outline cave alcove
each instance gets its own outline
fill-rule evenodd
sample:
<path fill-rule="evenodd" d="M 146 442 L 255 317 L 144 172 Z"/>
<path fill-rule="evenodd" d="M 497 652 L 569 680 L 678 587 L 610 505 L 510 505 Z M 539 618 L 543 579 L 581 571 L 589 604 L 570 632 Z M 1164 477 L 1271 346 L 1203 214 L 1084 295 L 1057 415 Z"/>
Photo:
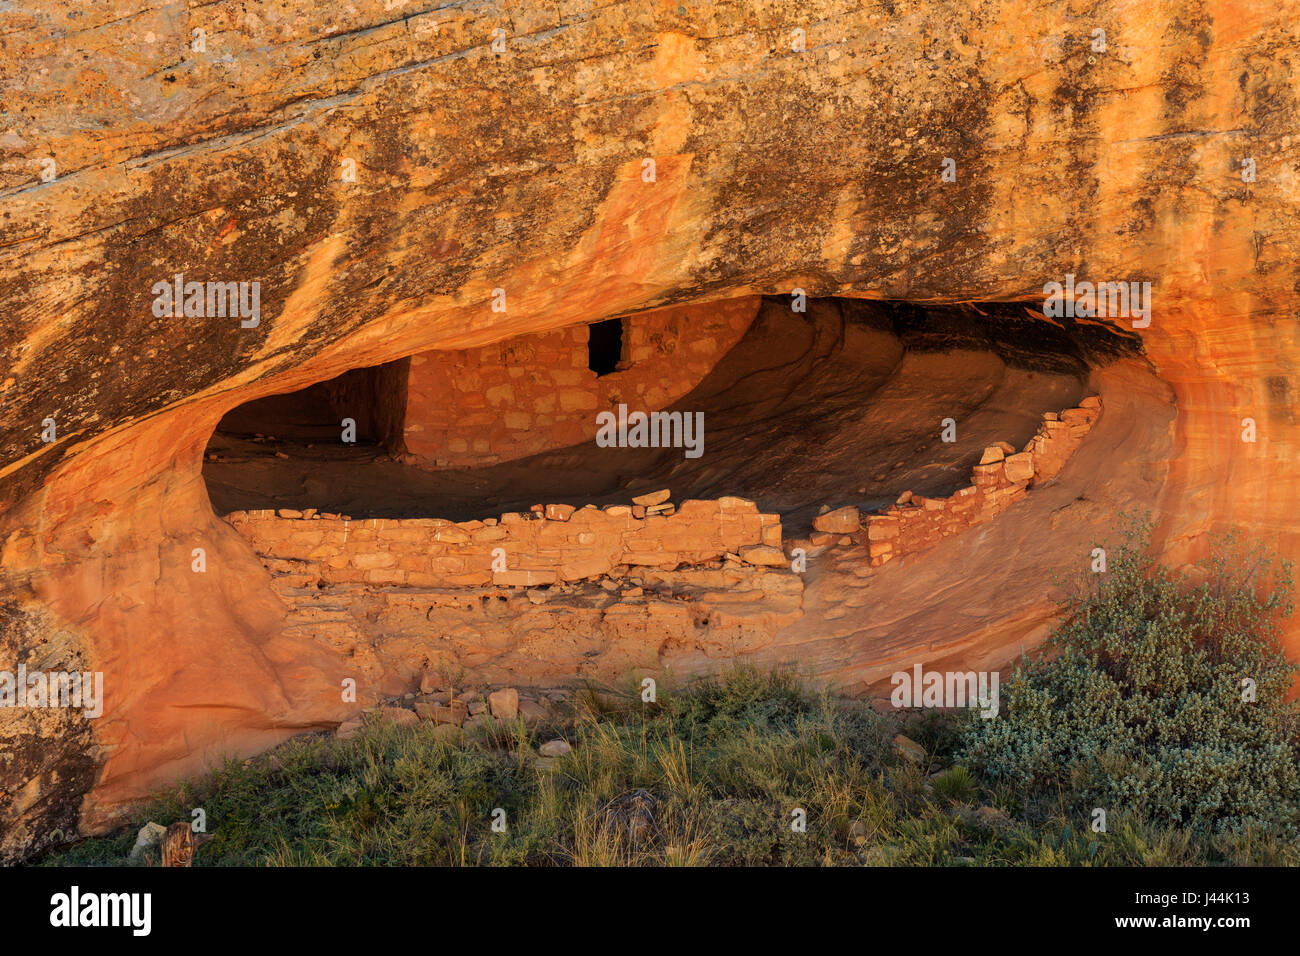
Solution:
<path fill-rule="evenodd" d="M 851 299 L 810 299 L 805 313 L 794 312 L 785 296 L 701 304 L 664 318 L 619 317 L 461 352 L 430 352 L 372 368 L 356 369 L 296 392 L 254 400 L 227 413 L 210 443 L 204 474 L 216 512 L 269 508 L 306 508 L 364 517 L 482 518 L 543 503 L 604 506 L 657 487 L 670 487 L 675 499 L 740 496 L 781 514 L 793 530 L 804 529 L 827 502 L 874 510 L 891 504 L 902 491 L 945 496 L 964 484 L 986 445 L 1002 441 L 1020 445 L 1032 435 L 1043 415 L 1075 404 L 1088 393 L 1092 368 L 1141 354 L 1136 334 L 1102 322 L 1047 322 L 1034 302 L 986 302 L 948 305 Z M 703 455 L 690 459 L 678 448 L 596 447 L 596 414 L 620 405 L 704 415 Z M 340 442 L 341 419 L 356 420 L 356 443 Z M 960 423 L 953 443 L 942 440 L 939 425 L 947 418 Z"/>

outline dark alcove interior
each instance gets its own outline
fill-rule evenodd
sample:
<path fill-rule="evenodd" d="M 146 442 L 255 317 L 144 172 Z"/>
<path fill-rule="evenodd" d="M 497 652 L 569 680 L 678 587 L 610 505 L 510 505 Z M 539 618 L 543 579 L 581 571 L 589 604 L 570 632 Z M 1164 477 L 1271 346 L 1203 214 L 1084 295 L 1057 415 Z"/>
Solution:
<path fill-rule="evenodd" d="M 229 412 L 213 437 L 204 471 L 213 505 L 220 514 L 239 509 L 309 508 L 361 517 L 483 518 L 544 503 L 611 505 L 653 488 L 671 487 L 674 499 L 741 496 L 782 515 L 791 531 L 810 525 L 819 507 L 829 502 L 874 510 L 891 504 L 903 490 L 942 497 L 965 485 L 986 446 L 1003 440 L 1019 447 L 1035 434 L 1044 414 L 1072 406 L 1088 393 L 1091 368 L 1140 353 L 1139 339 L 1127 330 L 1092 320 L 1047 321 L 1032 303 L 992 302 L 945 306 L 846 299 L 809 299 L 806 312 L 794 313 L 785 297 L 766 298 L 746 334 L 672 410 L 703 415 L 703 454 L 687 458 L 681 448 L 598 447 L 594 441 L 484 466 L 426 469 L 403 460 L 401 441 L 408 365 L 404 362 L 353 371 L 293 394 L 260 399 Z M 622 336 L 617 319 L 590 325 L 591 367 L 598 370 L 617 363 Z M 357 443 L 340 443 L 341 419 L 356 419 Z M 956 421 L 956 441 L 941 440 L 942 422 Z"/>

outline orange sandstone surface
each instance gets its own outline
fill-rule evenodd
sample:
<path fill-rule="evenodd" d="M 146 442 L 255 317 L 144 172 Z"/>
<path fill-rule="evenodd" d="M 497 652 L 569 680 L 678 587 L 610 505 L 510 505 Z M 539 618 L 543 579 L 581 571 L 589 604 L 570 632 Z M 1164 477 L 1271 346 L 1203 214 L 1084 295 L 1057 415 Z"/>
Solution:
<path fill-rule="evenodd" d="M 330 728 L 443 661 L 490 685 L 712 669 L 734 659 L 795 663 L 839 691 L 865 694 L 900 667 L 999 667 L 1046 637 L 1058 606 L 1053 574 L 1078 568 L 1126 509 L 1153 513 L 1159 546 L 1175 566 L 1201 556 L 1212 533 L 1234 528 L 1300 556 L 1296 249 L 1300 21 L 1287 3 L 1102 3 L 1085 9 L 1033 0 L 932 0 L 872 7 L 842 0 L 797 3 L 424 4 L 361 0 L 339 8 L 261 0 L 152 8 L 141 0 L 17 0 L 0 6 L 0 563 L 0 669 L 102 671 L 105 712 L 93 721 L 56 709 L 0 712 L 0 855 L 12 859 L 111 824 L 154 785 L 307 730 Z M 401 401 L 374 419 L 394 443 L 368 462 L 304 441 L 258 458 L 218 429 L 240 407 L 402 361 Z M 630 449 L 596 453 L 594 413 L 620 403 L 707 415 L 704 455 Z M 1064 278 L 1152 283 L 1151 321 L 1050 318 L 1041 289 Z M 259 282 L 259 321 L 158 314 L 156 283 Z M 582 326 L 625 316 L 628 367 L 601 377 L 582 368 Z M 1288 650 L 1300 654 L 1300 622 L 1288 623 Z M 358 681 L 359 702 L 340 699 L 345 678 Z M 664 488 L 667 502 L 632 502 Z"/>

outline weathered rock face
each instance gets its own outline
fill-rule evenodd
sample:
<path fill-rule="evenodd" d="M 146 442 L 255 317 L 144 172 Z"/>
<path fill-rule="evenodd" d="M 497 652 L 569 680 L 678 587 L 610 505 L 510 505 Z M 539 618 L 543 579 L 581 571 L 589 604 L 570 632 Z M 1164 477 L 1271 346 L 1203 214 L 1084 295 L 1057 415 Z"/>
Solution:
<path fill-rule="evenodd" d="M 1107 449 L 1094 463 L 1120 500 L 1153 504 L 1172 559 L 1193 557 L 1208 531 L 1234 525 L 1300 553 L 1295 375 L 1298 302 L 1294 226 L 1300 190 L 1295 73 L 1300 27 L 1293 8 L 1262 2 L 1092 5 L 981 2 L 742 4 L 657 2 L 465 5 L 363 0 L 340 7 L 262 2 L 150 7 L 140 1 L 11 0 L 0 5 L 0 464 L 0 555 L 5 661 L 106 673 L 105 713 L 89 730 L 59 714 L 0 716 L 2 853 L 40 849 L 75 824 L 94 829 L 154 782 L 338 719 L 338 651 L 283 627 L 286 611 L 261 560 L 211 506 L 201 473 L 203 448 L 223 415 L 243 403 L 433 349 L 462 349 L 657 307 L 759 294 L 842 295 L 933 302 L 1038 300 L 1045 281 L 1151 280 L 1155 307 L 1140 340 L 1159 382 L 1129 361 L 1093 375 L 1106 411 L 1078 454 Z M 910 577 L 891 562 L 888 607 L 821 616 L 838 592 L 810 576 L 802 607 L 821 622 L 776 643 L 842 687 L 862 687 L 901 661 L 986 663 L 1042 636 L 1051 602 L 993 599 L 1000 584 L 1060 559 L 1064 533 L 1106 526 L 1107 508 L 1082 500 L 1090 479 L 1069 468 L 982 533 L 944 541 Z M 157 313 L 155 286 L 183 281 L 261 283 L 256 312 L 210 319 Z M 192 571 L 193 549 L 204 548 L 207 571 Z"/>

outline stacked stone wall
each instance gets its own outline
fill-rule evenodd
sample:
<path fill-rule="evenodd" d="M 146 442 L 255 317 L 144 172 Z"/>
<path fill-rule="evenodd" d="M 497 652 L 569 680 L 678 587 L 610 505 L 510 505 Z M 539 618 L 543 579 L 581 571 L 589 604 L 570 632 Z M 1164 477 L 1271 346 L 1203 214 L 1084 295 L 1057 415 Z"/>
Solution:
<path fill-rule="evenodd" d="M 668 569 L 703 564 L 732 554 L 755 566 L 782 564 L 780 516 L 760 513 L 752 501 L 726 497 L 715 500 L 688 500 L 676 505 L 669 503 L 596 506 L 539 505 L 529 513 L 506 513 L 497 518 L 460 522 L 432 518 L 352 520 L 346 516 L 294 510 L 234 512 L 226 519 L 248 539 L 273 574 L 291 577 L 297 586 L 359 583 L 432 588 L 547 585 L 596 578 L 637 566 Z"/>
<path fill-rule="evenodd" d="M 518 337 L 470 350 L 427 352 L 410 358 L 403 439 L 412 463 L 429 468 L 469 467 L 498 463 L 593 440 L 597 431 L 596 414 L 624 404 L 632 411 L 662 411 L 693 389 L 740 339 L 756 315 L 760 299 L 746 298 L 700 306 L 673 307 L 623 318 L 622 358 L 617 371 L 599 376 L 588 367 L 588 325 Z"/>
<path fill-rule="evenodd" d="M 1045 414 L 1037 433 L 1019 453 L 1009 442 L 987 447 L 980 463 L 973 468 L 972 483 L 945 498 L 926 498 L 905 491 L 896 504 L 884 512 L 867 516 L 855 542 L 867 544 L 871 566 L 880 566 L 897 557 L 926 550 L 944 538 L 989 521 L 1026 495 L 1029 489 L 1055 478 L 1100 416 L 1100 399 L 1094 396 L 1084 400 L 1080 407 Z"/>

